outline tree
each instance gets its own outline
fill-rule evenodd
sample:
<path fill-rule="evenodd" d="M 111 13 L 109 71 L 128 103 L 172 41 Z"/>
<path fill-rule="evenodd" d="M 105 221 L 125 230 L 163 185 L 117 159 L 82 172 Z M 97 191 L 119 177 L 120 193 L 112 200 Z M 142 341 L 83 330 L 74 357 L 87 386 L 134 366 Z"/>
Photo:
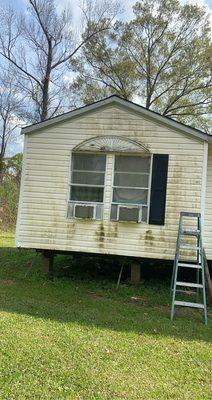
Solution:
<path fill-rule="evenodd" d="M 25 118 L 32 122 L 41 121 L 54 116 L 64 108 L 67 102 L 67 98 L 64 77 L 67 72 L 67 64 L 78 51 L 87 43 L 99 33 L 108 29 L 118 11 L 118 7 L 115 1 L 104 0 L 100 1 L 94 0 L 83 0 L 82 5 L 82 26 L 81 33 L 77 36 L 73 29 L 70 8 L 58 13 L 54 0 L 28 0 L 28 13 L 26 17 L 18 15 L 11 7 L 1 10 L 0 49 L 0 54 L 2 58 L 11 64 L 19 79 L 19 91 L 24 94 L 27 105 L 25 111 Z"/>
<path fill-rule="evenodd" d="M 0 186 L 0 224 L 3 229 L 14 229 L 16 221 L 18 205 L 19 191 L 21 174 L 22 154 L 18 153 L 11 157 L 6 157 L 4 161 L 4 177 L 3 181 Z"/>
<path fill-rule="evenodd" d="M 19 187 L 20 185 L 21 177 L 22 165 L 23 157 L 23 153 L 16 153 L 14 156 L 5 158 L 5 171 L 4 178 L 7 179 L 13 180 Z"/>
<path fill-rule="evenodd" d="M 10 143 L 16 139 L 17 127 L 20 126 L 20 121 L 18 118 L 19 113 L 21 112 L 22 104 L 22 100 L 19 95 L 16 89 L 16 79 L 14 75 L 10 72 L 5 72 L 1 71 L 0 76 L 0 185 L 3 180 L 5 163 L 4 161 L 6 153 L 7 148 Z"/>
<path fill-rule="evenodd" d="M 87 104 L 112 94 L 117 94 L 126 99 L 132 99 L 137 89 L 135 79 L 135 69 L 133 64 L 126 53 L 125 49 L 120 46 L 118 39 L 118 33 L 121 25 L 118 21 L 115 27 L 106 32 L 101 32 L 98 36 L 98 40 L 94 39 L 89 41 L 83 49 L 80 56 L 71 60 L 71 68 L 77 75 L 70 87 L 70 91 L 77 94 L 79 97 L 77 106 L 81 102 Z"/>
<path fill-rule="evenodd" d="M 82 101 L 94 100 L 97 92 L 110 94 L 116 93 L 128 99 L 136 98 L 147 108 L 155 110 L 166 116 L 175 118 L 180 121 L 206 129 L 207 125 L 207 115 L 210 109 L 211 87 L 211 55 L 210 28 L 206 11 L 196 5 L 186 4 L 182 5 L 178 0 L 144 0 L 136 3 L 133 8 L 134 18 L 127 23 L 117 23 L 116 28 L 112 31 L 98 35 L 98 44 L 92 49 L 89 42 L 82 50 L 82 54 L 72 62 L 78 74 L 72 85 L 75 90 L 79 90 Z M 91 96 L 86 96 L 88 91 Z"/>

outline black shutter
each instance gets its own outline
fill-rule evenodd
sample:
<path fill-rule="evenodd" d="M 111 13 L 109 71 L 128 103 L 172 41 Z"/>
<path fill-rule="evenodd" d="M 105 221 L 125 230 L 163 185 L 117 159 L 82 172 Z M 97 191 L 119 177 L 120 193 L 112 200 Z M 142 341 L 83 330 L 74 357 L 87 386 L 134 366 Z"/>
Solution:
<path fill-rule="evenodd" d="M 168 161 L 169 155 L 154 154 L 153 157 L 152 173 L 151 192 L 150 203 L 149 224 L 164 225 L 165 217 L 166 194 L 167 182 L 168 165 Z"/>

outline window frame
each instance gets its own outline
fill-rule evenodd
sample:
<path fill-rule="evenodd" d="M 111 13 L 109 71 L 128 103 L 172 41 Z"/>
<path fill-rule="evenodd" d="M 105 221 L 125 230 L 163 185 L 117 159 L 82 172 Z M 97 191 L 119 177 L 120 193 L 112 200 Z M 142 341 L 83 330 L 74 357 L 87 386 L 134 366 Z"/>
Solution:
<path fill-rule="evenodd" d="M 67 209 L 66 218 L 71 219 L 71 218 L 79 220 L 86 220 L 90 221 L 101 220 L 103 219 L 104 212 L 104 208 L 106 192 L 105 188 L 106 186 L 107 161 L 107 153 L 105 152 L 101 152 L 93 151 L 95 152 L 85 151 L 71 151 L 70 156 L 69 168 L 68 181 L 67 206 Z M 86 154 L 91 155 L 89 154 L 98 155 L 104 155 L 105 157 L 105 170 L 99 172 L 104 173 L 104 185 L 96 185 L 98 186 L 87 184 L 78 184 L 72 183 L 73 161 L 73 155 L 75 154 Z M 91 201 L 75 200 L 71 200 L 71 191 L 73 186 L 92 187 L 99 187 L 103 188 L 103 202 Z M 76 217 L 75 214 L 75 208 L 77 205 L 86 206 L 92 206 L 94 207 L 93 218 L 84 218 Z M 101 207 L 101 218 L 97 218 L 97 206 Z M 72 205 L 73 214 L 71 216 L 69 213 L 69 205 Z M 84 171 L 84 170 L 81 172 L 90 172 L 88 171 Z M 99 171 L 92 171 L 94 173 Z M 81 170 L 77 170 L 75 171 L 79 171 Z"/>
<path fill-rule="evenodd" d="M 139 218 L 138 223 L 147 224 L 149 223 L 150 208 L 151 190 L 152 173 L 153 161 L 153 153 L 143 154 L 127 152 L 123 154 L 123 152 L 93 151 L 74 151 L 70 153 L 69 172 L 68 177 L 67 210 L 67 214 L 66 216 L 69 220 L 70 218 L 77 219 L 87 219 L 75 217 L 75 212 L 73 212 L 73 215 L 69 215 L 69 204 L 73 204 L 73 211 L 76 205 L 94 206 L 94 210 L 93 219 L 89 218 L 89 221 L 100 220 L 104 220 L 105 211 L 107 207 L 109 212 L 106 220 L 113 222 L 126 222 L 118 220 L 118 207 L 139 207 Z M 148 183 L 148 187 L 128 187 L 126 186 L 122 187 L 114 185 L 115 171 L 115 162 L 116 156 L 140 157 L 142 158 L 150 157 L 150 162 L 149 173 L 143 173 L 137 172 L 138 175 L 149 175 Z M 74 170 L 78 172 L 104 173 L 104 185 L 81 184 L 73 183 L 72 182 L 73 162 L 73 154 L 82 154 L 105 155 L 105 171 Z M 113 202 L 113 192 L 116 187 L 118 188 L 147 190 L 147 204 L 124 203 Z M 91 201 L 75 200 L 71 200 L 71 190 L 73 186 L 92 187 L 103 188 L 103 202 Z M 113 205 L 117 205 L 117 219 L 111 219 L 111 211 Z M 110 172 L 111 170 L 110 179 L 110 196 L 108 199 L 108 164 L 110 164 Z M 147 216 L 145 221 L 142 221 L 142 209 L 143 207 L 147 208 Z M 97 206 L 101 207 L 101 217 L 96 219 L 97 213 Z M 125 171 L 123 172 L 127 174 L 131 174 L 129 172 Z M 130 223 L 136 222 L 134 221 L 127 221 Z M 107 198 L 107 204 L 105 203 Z"/>
<path fill-rule="evenodd" d="M 123 206 L 128 207 L 132 206 L 140 208 L 139 209 L 139 219 L 138 223 L 144 223 L 148 224 L 149 222 L 150 203 L 151 191 L 152 170 L 153 158 L 153 153 L 146 154 L 144 155 L 137 153 L 125 153 L 125 154 L 117 152 L 113 154 L 113 162 L 112 169 L 113 167 L 112 176 L 111 194 L 110 205 L 110 216 L 111 214 L 111 210 L 113 205 L 117 205 L 117 219 L 112 219 L 112 221 L 116 222 L 125 222 L 123 221 L 119 221 L 119 206 Z M 137 187 L 128 187 L 126 186 L 122 187 L 114 185 L 115 173 L 116 173 L 115 168 L 115 160 L 116 156 L 120 156 L 121 155 L 127 157 L 131 156 L 132 157 L 141 157 L 145 158 L 149 157 L 150 159 L 150 166 L 149 173 L 145 173 L 135 172 L 135 174 L 142 175 L 149 175 L 148 183 L 148 187 L 147 188 Z M 146 190 L 148 191 L 147 196 L 147 204 L 145 205 L 140 204 L 123 202 L 123 203 L 114 202 L 113 199 L 114 188 L 135 189 Z M 142 209 L 143 207 L 147 207 L 147 217 L 146 221 L 142 221 Z M 125 172 L 123 173 L 129 174 L 129 172 Z M 111 216 L 110 219 L 111 221 Z"/>

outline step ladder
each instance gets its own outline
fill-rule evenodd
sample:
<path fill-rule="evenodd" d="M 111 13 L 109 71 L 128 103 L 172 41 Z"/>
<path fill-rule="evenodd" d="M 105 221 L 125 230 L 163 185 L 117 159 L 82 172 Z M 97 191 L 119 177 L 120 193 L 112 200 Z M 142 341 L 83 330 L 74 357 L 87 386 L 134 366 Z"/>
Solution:
<path fill-rule="evenodd" d="M 201 221 L 201 213 L 184 212 L 180 212 L 179 226 L 174 264 L 172 276 L 171 287 L 172 302 L 170 319 L 173 320 L 175 308 L 177 306 L 190 307 L 203 310 L 204 320 L 206 326 L 207 324 L 207 308 L 206 301 L 205 278 L 204 260 L 202 240 Z M 181 268 L 191 268 L 196 271 L 196 282 L 184 282 L 178 280 L 178 273 Z M 196 262 L 191 262 L 183 261 L 181 252 L 184 250 L 196 252 Z M 194 294 L 195 296 L 194 302 L 176 300 L 177 293 Z M 184 228 L 185 220 L 183 219 L 188 219 L 195 222 L 195 228 Z M 188 245 L 183 242 L 185 237 L 194 237 L 194 245 Z M 200 304 L 198 301 L 200 289 L 202 293 L 202 300 Z M 193 292 L 188 292 L 186 288 L 192 288 Z"/>

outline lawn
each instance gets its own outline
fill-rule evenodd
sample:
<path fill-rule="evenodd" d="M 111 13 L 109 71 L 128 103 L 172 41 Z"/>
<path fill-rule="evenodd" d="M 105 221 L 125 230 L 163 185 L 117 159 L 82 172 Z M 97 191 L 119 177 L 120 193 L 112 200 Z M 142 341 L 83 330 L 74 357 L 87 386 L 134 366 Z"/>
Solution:
<path fill-rule="evenodd" d="M 203 400 L 211 399 L 211 363 L 212 359 L 211 338 L 211 310 L 209 314 L 209 324 L 205 328 L 199 311 L 181 310 L 172 324 L 169 319 L 169 293 L 168 280 L 154 280 L 146 279 L 136 286 L 126 281 L 116 291 L 116 283 L 113 277 L 107 279 L 99 274 L 92 272 L 93 279 L 89 277 L 89 270 L 84 274 L 81 268 L 69 258 L 60 256 L 56 260 L 57 277 L 50 282 L 41 271 L 41 258 L 32 251 L 12 249 L 13 237 L 12 232 L 0 236 L 0 253 L 0 315 L 1 319 L 0 334 L 0 400 L 45 399 L 109 400 L 114 399 L 164 400 L 168 399 L 183 400 Z M 139 297 L 139 301 L 135 303 L 131 300 L 132 295 Z M 69 270 L 69 277 L 64 277 L 61 271 Z"/>

